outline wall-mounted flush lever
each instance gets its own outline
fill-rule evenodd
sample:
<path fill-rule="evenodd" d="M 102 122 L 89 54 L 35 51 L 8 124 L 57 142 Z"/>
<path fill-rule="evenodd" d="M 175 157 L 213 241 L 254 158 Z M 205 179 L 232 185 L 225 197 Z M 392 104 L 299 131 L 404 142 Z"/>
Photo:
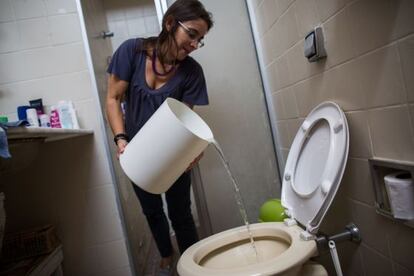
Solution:
<path fill-rule="evenodd" d="M 330 236 L 320 236 L 316 238 L 317 245 L 319 250 L 328 249 L 329 247 L 329 241 L 333 241 L 336 243 L 348 240 L 351 241 L 359 243 L 361 240 L 361 238 L 359 230 L 355 224 L 351 223 L 346 226 L 344 231 L 340 233 Z"/>
<path fill-rule="evenodd" d="M 111 37 L 115 36 L 114 35 L 114 33 L 109 31 L 102 31 L 100 35 L 101 38 L 105 39 Z"/>

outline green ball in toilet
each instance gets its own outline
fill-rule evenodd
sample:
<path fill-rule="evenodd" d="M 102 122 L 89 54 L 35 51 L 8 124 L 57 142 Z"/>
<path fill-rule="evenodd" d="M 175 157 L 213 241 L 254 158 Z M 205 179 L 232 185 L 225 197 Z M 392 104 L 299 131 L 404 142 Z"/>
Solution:
<path fill-rule="evenodd" d="M 259 220 L 261 222 L 274 222 L 283 221 L 287 216 L 284 211 L 284 208 L 282 207 L 280 199 L 270 199 L 263 204 L 260 209 L 260 213 Z"/>

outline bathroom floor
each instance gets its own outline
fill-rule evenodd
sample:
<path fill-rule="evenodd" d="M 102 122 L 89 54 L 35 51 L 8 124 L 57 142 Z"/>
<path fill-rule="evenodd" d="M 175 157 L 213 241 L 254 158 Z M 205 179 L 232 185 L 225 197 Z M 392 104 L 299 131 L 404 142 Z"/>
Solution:
<path fill-rule="evenodd" d="M 154 276 L 158 275 L 159 266 L 161 258 L 159 254 L 154 240 L 152 238 L 149 253 L 147 257 L 147 261 L 144 273 L 144 276 Z M 178 274 L 176 270 L 176 265 L 178 261 L 179 256 L 176 254 L 174 257 L 174 270 L 171 276 L 178 276 Z M 178 252 L 178 247 L 176 243 L 175 237 L 173 235 L 172 240 L 172 241 L 175 253 L 176 252 Z"/>

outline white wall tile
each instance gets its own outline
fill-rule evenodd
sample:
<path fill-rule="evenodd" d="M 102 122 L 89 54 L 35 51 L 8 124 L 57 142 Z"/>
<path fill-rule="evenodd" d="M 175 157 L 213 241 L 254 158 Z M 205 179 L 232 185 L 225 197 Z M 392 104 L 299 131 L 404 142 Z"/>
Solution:
<path fill-rule="evenodd" d="M 144 0 L 140 2 L 140 5 L 143 5 L 144 12 L 144 16 L 155 16 L 157 15 L 154 2 L 152 1 L 154 0 Z"/>
<path fill-rule="evenodd" d="M 77 11 L 76 5 L 76 1 L 72 0 L 45 0 L 46 2 L 47 11 L 49 15 L 65 14 L 69 13 L 73 13 Z"/>
<path fill-rule="evenodd" d="M 145 17 L 144 19 L 146 31 L 147 34 L 158 33 L 160 32 L 160 30 L 158 22 L 158 18 L 155 16 L 147 16 L 149 17 Z"/>
<path fill-rule="evenodd" d="M 0 57 L 0 84 L 1 84 L 23 79 L 21 77 L 23 69 L 22 67 L 23 63 L 23 59 L 22 55 L 14 53 L 11 53 L 7 54 L 1 54 Z"/>
<path fill-rule="evenodd" d="M 18 30 L 17 23 L 15 22 L 7 22 L 3 23 L 0 23 L 0 37 L 1 35 L 0 44 L 0 53 L 10 52 L 20 48 L 21 47 L 20 40 L 20 36 Z"/>
<path fill-rule="evenodd" d="M 144 18 L 137 18 L 133 19 L 127 20 L 128 31 L 129 31 L 130 36 L 140 36 L 145 34 L 146 33 L 145 20 Z"/>
<path fill-rule="evenodd" d="M 263 1 L 262 8 L 261 6 L 262 12 L 262 14 L 264 18 L 264 26 L 265 30 L 268 30 L 278 18 L 280 14 L 277 9 L 275 1 Z"/>
<path fill-rule="evenodd" d="M 12 2 L 14 11 L 15 13 L 16 19 L 24 19 L 38 17 L 44 16 L 47 14 L 46 9 L 46 7 L 43 0 L 29 0 L 31 1 L 23 0 L 13 0 Z"/>
<path fill-rule="evenodd" d="M 46 46 L 50 44 L 50 34 L 48 22 L 46 16 L 41 18 L 22 20 L 17 22 L 20 35 L 21 43 L 25 49 L 36 48 Z"/>
<path fill-rule="evenodd" d="M 104 0 L 103 4 L 104 4 L 105 11 L 108 22 L 109 21 L 125 20 L 126 18 L 126 11 L 125 7 L 127 3 L 128 2 L 113 0 Z"/>
<path fill-rule="evenodd" d="M 44 107 L 56 104 L 60 100 L 67 98 L 65 95 L 71 95 L 71 100 L 78 101 L 92 98 L 91 89 L 91 84 L 89 74 L 85 69 L 85 71 L 67 74 L 58 75 L 29 81 L 17 82 L 0 86 L 0 98 L 7 99 L 0 101 L 0 110 L 7 113 L 16 113 L 16 106 L 27 104 L 30 99 L 42 98 Z"/>
<path fill-rule="evenodd" d="M 0 0 L 0 22 L 10 21 L 14 19 L 15 18 L 14 13 L 11 2 L 13 0 Z"/>
<path fill-rule="evenodd" d="M 125 3 L 126 7 L 122 8 L 125 10 L 125 14 L 127 19 L 132 19 L 142 17 L 144 17 L 144 10 L 141 4 L 142 3 L 137 3 L 140 1 L 132 0 L 126 0 Z"/>
<path fill-rule="evenodd" d="M 66 15 L 50 16 L 49 19 L 49 25 L 51 32 L 51 37 L 53 44 L 60 44 L 73 42 L 82 40 L 82 37 L 80 29 L 79 19 L 77 14 L 70 14 Z"/>
<path fill-rule="evenodd" d="M 383 109 L 369 111 L 369 119 L 368 119 L 372 142 L 374 156 L 389 159 L 410 161 L 408 160 L 414 160 L 414 133 L 410 121 L 408 106 L 401 106 L 403 107 L 398 107 Z"/>

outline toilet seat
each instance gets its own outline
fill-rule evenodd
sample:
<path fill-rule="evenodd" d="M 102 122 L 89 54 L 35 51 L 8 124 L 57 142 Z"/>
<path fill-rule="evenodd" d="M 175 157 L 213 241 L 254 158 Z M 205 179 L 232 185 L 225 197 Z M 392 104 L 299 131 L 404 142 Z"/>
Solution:
<path fill-rule="evenodd" d="M 288 216 L 306 227 L 307 233 L 316 234 L 319 228 L 321 222 L 334 198 L 337 191 L 345 169 L 349 146 L 349 135 L 347 121 L 345 115 L 336 103 L 330 102 L 323 102 L 312 110 L 302 124 L 296 135 L 291 147 L 287 160 L 283 177 L 282 192 L 281 202 L 286 209 Z"/>

